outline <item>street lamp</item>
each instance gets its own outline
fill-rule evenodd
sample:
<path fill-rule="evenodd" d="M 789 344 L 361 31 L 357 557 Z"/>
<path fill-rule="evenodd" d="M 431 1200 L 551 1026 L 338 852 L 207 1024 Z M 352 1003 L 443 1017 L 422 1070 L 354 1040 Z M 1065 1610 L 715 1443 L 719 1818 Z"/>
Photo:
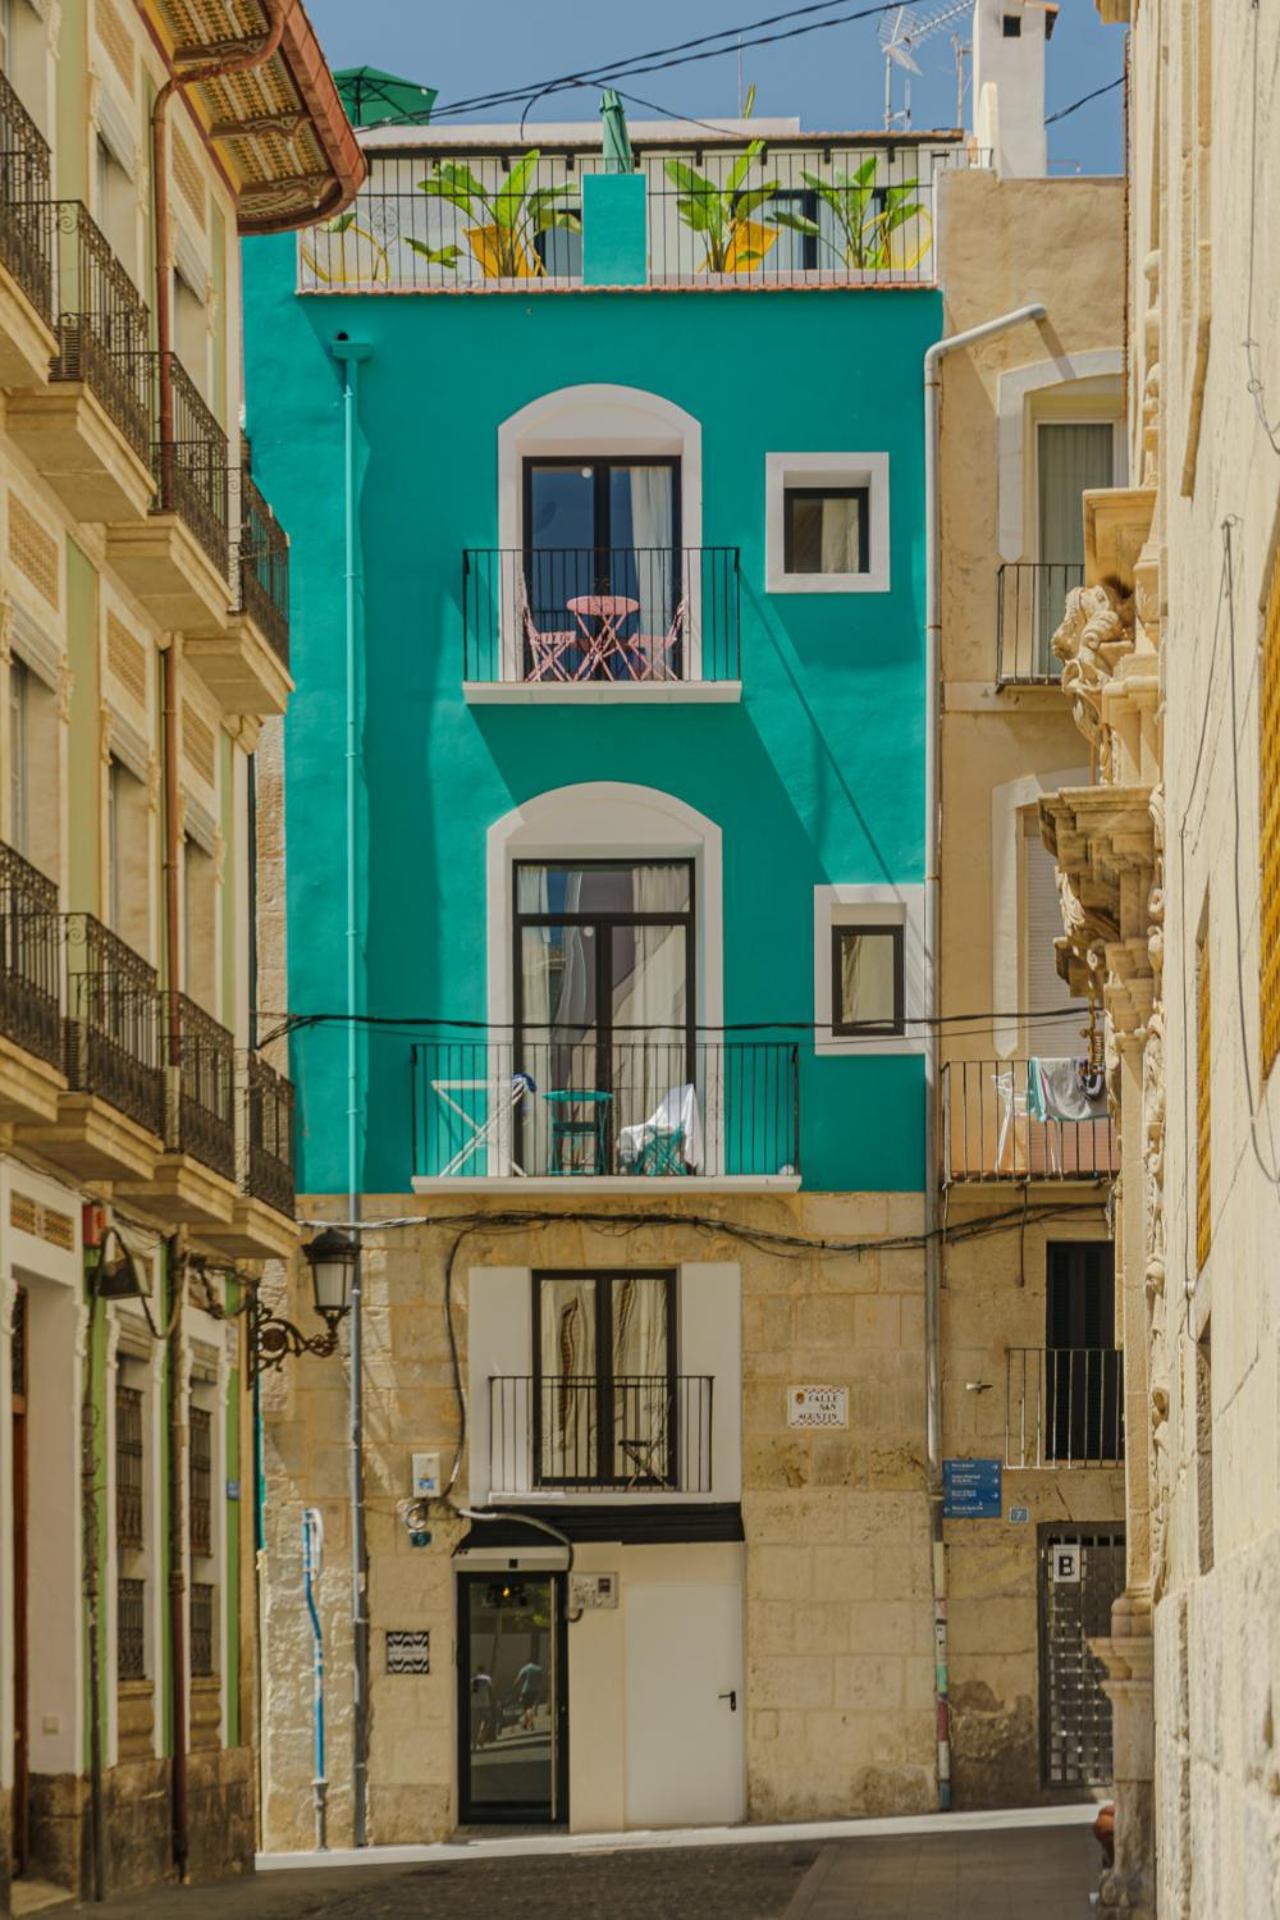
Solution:
<path fill-rule="evenodd" d="M 350 1311 L 355 1265 L 359 1254 L 356 1241 L 336 1227 L 326 1228 L 301 1249 L 311 1269 L 315 1311 L 325 1324 L 326 1332 L 307 1337 L 292 1321 L 272 1313 L 255 1298 L 251 1314 L 251 1377 L 281 1367 L 286 1359 L 305 1353 L 325 1358 L 336 1350 L 340 1323 Z"/>

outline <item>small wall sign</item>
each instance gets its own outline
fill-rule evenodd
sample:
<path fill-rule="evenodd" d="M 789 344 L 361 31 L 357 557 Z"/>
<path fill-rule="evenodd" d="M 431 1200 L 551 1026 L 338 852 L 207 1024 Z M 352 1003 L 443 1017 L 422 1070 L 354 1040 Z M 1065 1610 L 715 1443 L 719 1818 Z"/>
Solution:
<path fill-rule="evenodd" d="M 571 1606 L 573 1610 L 586 1609 L 612 1609 L 618 1606 L 618 1579 L 615 1573 L 575 1573 L 571 1577 Z"/>
<path fill-rule="evenodd" d="M 1025 1525 L 1029 1523 L 1030 1517 L 1030 1509 L 1025 1506 L 1012 1506 L 1009 1511 L 1008 1518 L 1010 1524 L 1019 1525 Z"/>
<path fill-rule="evenodd" d="M 791 1385 L 787 1391 L 787 1415 L 789 1428 L 813 1428 L 848 1429 L 848 1388 L 843 1386 L 821 1385 Z"/>
<path fill-rule="evenodd" d="M 1054 1584 L 1078 1584 L 1081 1580 L 1081 1559 L 1079 1546 L 1072 1544 L 1056 1544 L 1050 1550 L 1051 1558 L 1050 1575 Z"/>
<path fill-rule="evenodd" d="M 1002 1513 L 1001 1479 L 1002 1469 L 999 1459 L 950 1459 L 944 1461 L 944 1516 L 951 1518 L 1000 1518 Z"/>
<path fill-rule="evenodd" d="M 241 1484 L 239 1480 L 228 1479 L 226 1483 L 226 1497 L 228 1501 L 239 1501 L 241 1497 Z"/>
<path fill-rule="evenodd" d="M 387 1630 L 385 1634 L 386 1668 L 387 1675 L 425 1675 L 430 1673 L 430 1630 Z"/>

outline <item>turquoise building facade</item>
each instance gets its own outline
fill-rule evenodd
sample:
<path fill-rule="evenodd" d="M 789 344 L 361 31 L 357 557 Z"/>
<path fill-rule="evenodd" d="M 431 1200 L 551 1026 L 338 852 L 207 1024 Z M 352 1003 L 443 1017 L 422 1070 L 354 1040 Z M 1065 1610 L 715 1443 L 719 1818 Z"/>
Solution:
<path fill-rule="evenodd" d="M 363 134 L 372 174 L 349 221 L 245 250 L 250 425 L 256 469 L 290 530 L 295 691 L 284 726 L 289 1014 L 303 1209 L 363 1219 L 370 1672 L 365 1744 L 371 1838 L 435 1839 L 470 1821 L 544 1821 L 590 1830 L 917 1809 L 937 1804 L 937 1744 L 924 1424 L 924 356 L 943 326 L 933 240 L 936 181 L 955 143 L 818 141 L 783 123 L 759 130 L 637 129 L 635 171 L 602 172 L 598 129 L 562 129 L 522 156 L 513 130 L 377 129 Z M 303 1377 L 266 1417 L 268 1592 L 296 1578 L 291 1503 L 316 1504 L 343 1538 L 347 1452 L 342 1398 Z M 282 1735 L 266 1812 L 267 1846 L 303 1844 L 290 1756 L 306 1749 L 285 1614 L 268 1607 L 265 1724 Z M 411 1695 L 376 1654 L 381 1628 L 428 1634 L 433 1652 Z M 360 1727 L 334 1729 L 332 1777 L 359 1770 Z M 426 1479 L 429 1521 L 406 1547 L 406 1497 Z M 353 1624 L 333 1596 L 327 1623 L 341 1649 Z M 348 679 L 355 689 L 348 808 Z"/>

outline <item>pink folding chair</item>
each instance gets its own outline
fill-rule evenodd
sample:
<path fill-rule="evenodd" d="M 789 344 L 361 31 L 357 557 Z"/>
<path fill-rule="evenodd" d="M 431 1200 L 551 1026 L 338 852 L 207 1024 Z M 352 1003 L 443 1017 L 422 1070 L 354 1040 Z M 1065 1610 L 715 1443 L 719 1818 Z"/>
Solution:
<path fill-rule="evenodd" d="M 524 637 L 529 653 L 531 664 L 526 677 L 530 682 L 543 682 L 549 680 L 567 681 L 572 677 L 565 663 L 565 654 L 581 642 L 577 630 L 543 631 L 537 625 L 526 602 L 522 607 Z"/>
<path fill-rule="evenodd" d="M 649 681 L 673 681 L 682 678 L 676 667 L 674 655 L 683 633 L 684 607 L 682 602 L 677 606 L 670 627 L 665 633 L 657 635 L 639 634 L 622 643 L 634 679 Z"/>

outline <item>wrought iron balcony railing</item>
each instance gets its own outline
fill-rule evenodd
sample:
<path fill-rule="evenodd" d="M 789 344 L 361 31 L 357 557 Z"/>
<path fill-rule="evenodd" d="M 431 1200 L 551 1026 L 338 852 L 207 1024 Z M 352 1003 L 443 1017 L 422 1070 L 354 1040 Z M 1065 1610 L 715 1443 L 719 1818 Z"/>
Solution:
<path fill-rule="evenodd" d="M 157 1136 L 163 1136 L 165 1125 L 165 1087 L 160 1052 L 160 1000 L 155 969 L 91 914 L 77 913 L 66 916 L 67 962 L 66 1071 L 71 1089 L 94 1094 Z"/>
<path fill-rule="evenodd" d="M 245 452 L 236 476 L 239 485 L 238 518 L 233 563 L 239 609 L 253 619 L 285 667 L 289 661 L 289 538 L 251 477 Z"/>
<path fill-rule="evenodd" d="M 0 1030 L 4 1036 L 51 1065 L 62 1068 L 64 1055 L 61 1007 L 63 929 L 58 910 L 57 887 L 13 849 L 0 842 Z"/>
<path fill-rule="evenodd" d="M 1104 1092 L 1089 1075 L 1084 1062 L 1057 1058 L 954 1061 L 942 1067 L 943 1179 L 950 1182 L 1075 1181 L 1107 1178 L 1119 1169 L 1117 1143 Z"/>
<path fill-rule="evenodd" d="M 1061 678 L 1061 664 L 1052 651 L 1052 639 L 1062 621 L 1067 592 L 1083 583 L 1083 566 L 1079 563 L 1003 563 L 997 574 L 997 680 L 1000 685 L 1053 685 Z"/>
<path fill-rule="evenodd" d="M 1062 1467 L 1114 1467 L 1124 1463 L 1124 1384 L 1123 1353 L 1113 1348 L 1013 1348 L 1007 1353 L 1005 1464 L 1012 1469 L 1052 1469 Z"/>
<path fill-rule="evenodd" d="M 740 678 L 740 576 L 738 548 L 622 547 L 600 548 L 468 549 L 463 556 L 464 681 L 486 683 L 522 683 L 551 689 L 586 683 L 621 685 L 733 682 Z"/>
<path fill-rule="evenodd" d="M 788 1042 L 690 1039 L 665 1028 L 597 1044 L 593 1037 L 542 1028 L 514 1041 L 419 1042 L 412 1049 L 414 1169 L 418 1177 L 452 1179 L 570 1176 L 770 1179 L 799 1173 L 799 1048 Z"/>
<path fill-rule="evenodd" d="M 542 1378 L 527 1376 L 490 1377 L 490 1495 L 519 1495 L 545 1489 L 609 1492 L 640 1495 L 709 1493 L 712 1488 L 712 1377 L 660 1374 Z"/>
<path fill-rule="evenodd" d="M 283 1215 L 293 1218 L 295 1194 L 294 1122 L 295 1093 L 291 1082 L 255 1053 L 247 1057 L 244 1087 L 244 1152 L 241 1187 L 251 1196 L 263 1201 Z"/>
<path fill-rule="evenodd" d="M 56 201 L 49 206 L 55 248 L 57 356 L 52 370 L 54 379 L 84 382 L 145 464 L 152 462 L 151 429 L 155 355 L 151 352 L 148 308 L 85 206 L 77 201 Z"/>
<path fill-rule="evenodd" d="M 51 161 L 50 148 L 6 77 L 0 74 L 0 261 L 42 318 L 52 327 L 54 316 L 53 246 L 49 203 L 51 195 Z"/>
<path fill-rule="evenodd" d="M 177 356 L 170 351 L 167 362 L 172 396 L 172 433 L 166 438 L 159 412 L 159 376 L 156 385 L 157 398 L 152 459 L 159 484 L 160 509 L 177 513 L 224 578 L 230 574 L 229 471 L 228 439 Z"/>
<path fill-rule="evenodd" d="M 233 1034 L 184 994 L 172 992 L 167 999 L 165 1052 L 169 1067 L 167 1146 L 188 1155 L 229 1180 L 235 1180 L 236 1166 L 234 1077 L 235 1051 Z"/>

